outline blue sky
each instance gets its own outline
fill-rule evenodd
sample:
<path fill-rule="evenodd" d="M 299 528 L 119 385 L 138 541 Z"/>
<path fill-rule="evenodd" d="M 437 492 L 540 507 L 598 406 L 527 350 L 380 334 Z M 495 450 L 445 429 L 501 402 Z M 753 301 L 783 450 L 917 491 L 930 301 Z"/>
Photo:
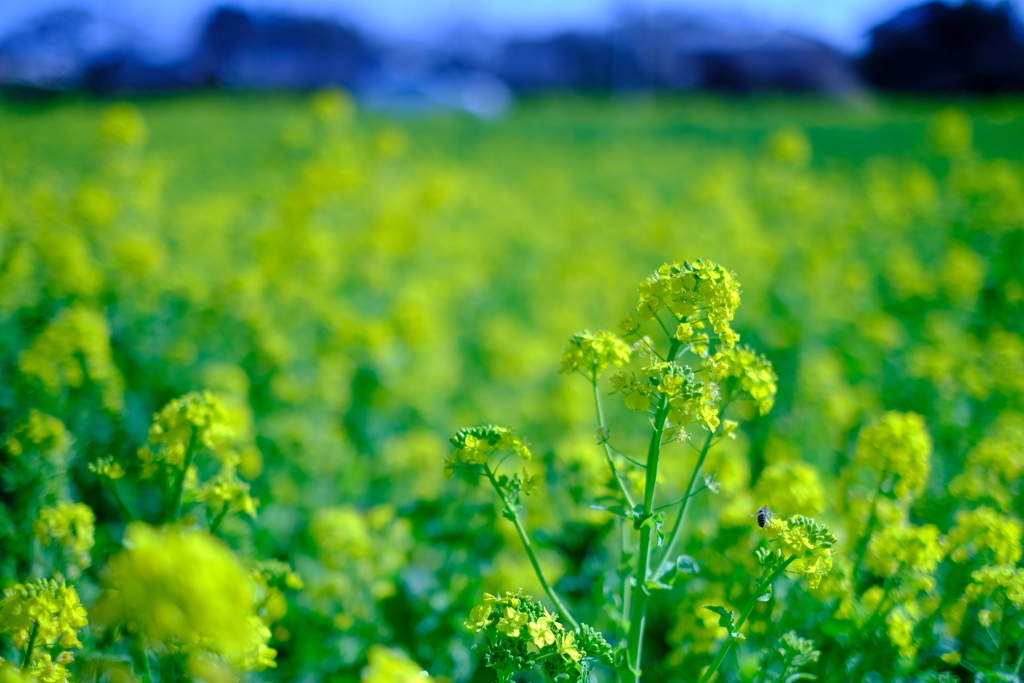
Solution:
<path fill-rule="evenodd" d="M 397 37 L 414 37 L 432 29 L 454 24 L 473 24 L 486 29 L 525 32 L 538 32 L 562 25 L 582 26 L 599 24 L 620 10 L 646 10 L 666 7 L 721 16 L 754 28 L 791 29 L 820 37 L 844 49 L 854 51 L 863 47 L 866 29 L 900 9 L 915 4 L 919 0 L 369 0 L 236 0 L 235 4 L 349 17 L 375 30 Z M 106 17 L 140 26 L 163 47 L 173 50 L 188 36 L 207 11 L 217 3 L 206 0 L 0 0 L 0 36 L 26 18 L 52 8 L 74 5 L 87 7 Z M 1018 9 L 1024 0 L 1013 0 Z"/>

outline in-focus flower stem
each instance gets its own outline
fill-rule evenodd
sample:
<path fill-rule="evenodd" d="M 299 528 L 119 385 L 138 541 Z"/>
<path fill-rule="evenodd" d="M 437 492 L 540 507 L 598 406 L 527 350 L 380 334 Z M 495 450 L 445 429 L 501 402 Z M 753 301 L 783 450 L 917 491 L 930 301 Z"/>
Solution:
<path fill-rule="evenodd" d="M 191 466 L 196 451 L 198 432 L 198 428 L 193 426 L 188 446 L 185 455 L 182 470 L 178 475 L 174 483 L 174 489 L 172 493 L 172 499 L 173 503 L 170 509 L 171 516 L 164 521 L 170 523 L 177 522 L 181 517 L 184 494 L 184 484 L 188 471 Z"/>
<path fill-rule="evenodd" d="M 602 443 L 611 472 L 618 486 L 628 510 L 632 511 L 635 505 L 622 477 L 617 468 L 612 457 L 611 448 L 607 440 L 607 434 L 604 434 Z M 599 428 L 606 429 L 604 413 L 597 381 L 596 372 L 591 378 L 592 385 Z"/>
<path fill-rule="evenodd" d="M 21 668 L 22 671 L 27 671 L 30 665 L 33 652 L 39 629 L 39 624 L 38 620 L 33 620 L 33 625 L 26 648 Z"/>
<path fill-rule="evenodd" d="M 735 630 L 729 634 L 720 647 L 713 661 L 700 679 L 698 683 L 707 683 L 714 675 L 737 639 L 733 634 L 738 634 L 760 598 L 765 592 L 797 557 L 793 555 L 774 572 L 756 585 L 754 593 L 748 601 L 735 625 Z"/>
<path fill-rule="evenodd" d="M 544 575 L 530 540 L 514 506 L 506 497 L 489 466 L 485 464 L 484 469 L 486 476 L 504 504 L 505 516 L 513 522 L 536 575 L 549 598 L 555 606 L 561 618 L 574 630 L 579 628 L 579 623 L 575 620 L 566 606 L 558 596 Z"/>
<path fill-rule="evenodd" d="M 674 547 L 678 540 L 679 534 L 683 525 L 695 485 L 712 444 L 715 432 L 709 432 L 700 453 L 682 501 L 682 505 L 668 538 L 661 560 L 655 573 L 659 574 L 670 560 Z"/>
<path fill-rule="evenodd" d="M 640 529 L 640 543 L 637 561 L 637 569 L 634 579 L 627 653 L 627 663 L 634 676 L 634 681 L 639 681 L 641 676 L 641 656 L 648 595 L 647 582 L 649 574 L 654 529 L 652 525 L 644 523 Z M 657 478 L 663 435 L 669 409 L 668 394 L 662 394 L 661 400 L 655 414 L 652 433 L 647 456 L 643 520 L 649 520 L 654 513 Z M 667 357 L 668 362 L 674 360 L 682 344 L 673 338 Z"/>

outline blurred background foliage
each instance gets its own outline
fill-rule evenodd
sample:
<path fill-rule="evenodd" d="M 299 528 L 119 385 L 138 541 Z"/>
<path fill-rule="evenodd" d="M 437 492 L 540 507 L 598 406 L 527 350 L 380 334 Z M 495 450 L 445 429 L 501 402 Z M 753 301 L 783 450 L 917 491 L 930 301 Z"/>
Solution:
<path fill-rule="evenodd" d="M 362 114 L 343 92 L 326 90 L 309 98 L 268 94 L 195 96 L 112 105 L 86 101 L 0 102 L 0 545 L 0 583 L 61 576 L 74 582 L 87 609 L 97 600 L 108 558 L 118 550 L 126 527 L 117 502 L 88 465 L 109 456 L 127 472 L 126 507 L 153 518 L 160 502 L 137 457 L 157 410 L 190 390 L 209 390 L 221 398 L 239 436 L 237 470 L 259 503 L 254 515 L 228 515 L 216 531 L 242 558 L 284 561 L 302 579 L 274 589 L 260 615 L 272 633 L 278 668 L 249 676 L 287 680 L 347 680 L 359 674 L 372 643 L 399 648 L 438 678 L 487 680 L 462 624 L 483 591 L 541 594 L 511 528 L 484 493 L 441 477 L 448 436 L 461 426 L 492 422 L 511 426 L 531 442 L 544 491 L 528 499 L 527 515 L 546 570 L 588 623 L 603 623 L 604 570 L 617 535 L 610 514 L 589 509 L 609 484 L 586 386 L 557 373 L 563 344 L 579 328 L 610 329 L 634 307 L 637 283 L 664 261 L 709 258 L 735 271 L 744 293 L 734 328 L 775 364 L 780 395 L 773 413 L 745 423 L 738 438 L 711 463 L 728 495 L 695 500 L 688 548 L 705 571 L 652 606 L 647 659 L 651 681 L 699 669 L 718 634 L 717 616 L 700 608 L 712 595 L 726 605 L 756 543 L 747 514 L 761 505 L 836 521 L 848 512 L 839 474 L 851 463 L 860 428 L 891 409 L 920 413 L 934 443 L 930 478 L 910 517 L 949 530 L 957 507 L 949 482 L 959 475 L 959 499 L 989 501 L 1005 515 L 1019 518 L 1024 382 L 1024 174 L 1018 155 L 1024 135 L 1024 108 L 1015 100 L 947 106 L 921 101 L 887 101 L 859 110 L 808 100 L 630 99 L 540 98 L 493 122 L 450 114 L 406 119 Z M 818 606 L 790 608 L 763 627 L 810 637 L 830 667 L 841 667 L 849 653 Z M 95 545 L 44 545 L 36 519 L 59 502 L 85 502 L 95 515 Z M 663 463 L 667 501 L 682 487 L 694 463 L 692 454 Z M 101 631 L 84 631 L 80 671 L 91 671 L 109 646 Z M 890 642 L 888 658 L 910 669 L 931 667 L 943 652 L 906 653 Z M 637 432 L 621 409 L 609 421 L 624 441 Z M 1006 453 L 998 473 L 976 452 L 985 444 Z"/>

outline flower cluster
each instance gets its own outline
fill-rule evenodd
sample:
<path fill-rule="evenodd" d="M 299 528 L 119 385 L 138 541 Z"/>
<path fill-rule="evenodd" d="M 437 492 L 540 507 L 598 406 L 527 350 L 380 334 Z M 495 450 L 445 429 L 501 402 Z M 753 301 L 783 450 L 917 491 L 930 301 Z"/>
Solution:
<path fill-rule="evenodd" d="M 776 553 L 773 560 L 771 553 L 765 552 L 759 554 L 759 559 L 766 574 L 775 565 L 781 561 L 788 562 L 788 571 L 802 574 L 808 577 L 810 587 L 815 589 L 832 568 L 834 547 L 837 540 L 825 525 L 816 523 L 814 519 L 799 515 L 794 515 L 789 520 L 772 519 L 764 526 L 764 532 L 770 543 L 776 544 Z"/>
<path fill-rule="evenodd" d="M 691 368 L 673 361 L 669 362 L 656 361 L 641 369 L 639 379 L 634 372 L 619 372 L 611 378 L 613 387 L 624 394 L 626 406 L 632 410 L 645 411 L 650 408 L 652 396 L 667 400 L 669 405 L 668 419 L 672 424 L 683 425 L 698 421 L 706 430 L 713 431 L 720 425 L 717 385 L 699 381 Z"/>
<path fill-rule="evenodd" d="M 729 326 L 741 301 L 739 285 L 732 273 L 711 261 L 700 260 L 681 264 L 665 264 L 640 285 L 640 297 L 636 307 L 639 315 L 645 319 L 654 319 L 662 309 L 667 309 L 681 322 L 692 322 L 706 318 L 726 348 L 733 347 L 740 337 Z M 684 328 L 682 335 L 688 334 Z"/>
<path fill-rule="evenodd" d="M 485 465 L 492 454 L 501 451 L 510 451 L 528 460 L 532 457 L 528 444 L 519 437 L 510 429 L 498 426 L 490 425 L 478 427 L 465 428 L 458 431 L 450 440 L 455 449 L 446 460 L 444 466 L 445 479 L 450 479 L 459 466 Z"/>
<path fill-rule="evenodd" d="M 1024 528 L 1019 520 L 1001 514 L 992 508 L 981 507 L 974 510 L 962 510 L 956 514 L 956 525 L 950 530 L 944 542 L 954 562 L 962 563 L 980 555 L 984 556 L 990 565 L 1015 565 L 1021 559 Z"/>
<path fill-rule="evenodd" d="M 87 504 L 62 501 L 53 507 L 44 507 L 40 512 L 39 517 L 33 525 L 33 529 L 37 537 L 43 545 L 48 547 L 54 542 L 65 551 L 79 568 L 85 568 L 91 565 L 90 551 L 94 545 L 95 515 Z"/>
<path fill-rule="evenodd" d="M 35 339 L 30 347 L 20 355 L 19 368 L 24 375 L 36 378 L 50 396 L 59 396 L 65 389 L 83 387 L 87 380 L 99 390 L 102 406 L 113 413 L 123 408 L 123 380 L 114 362 L 110 342 L 110 330 L 106 318 L 98 312 L 83 305 L 75 305 L 57 315 Z"/>
<path fill-rule="evenodd" d="M 362 683 L 427 683 L 434 680 L 404 653 L 381 645 L 372 645 L 368 651 L 368 664 L 362 671 Z"/>
<path fill-rule="evenodd" d="M 971 500 L 990 500 L 1001 509 L 1008 509 L 1024 472 L 1024 415 L 1014 412 L 1002 413 L 996 421 L 990 433 L 969 451 L 962 472 L 950 481 L 950 492 L 954 495 Z"/>
<path fill-rule="evenodd" d="M 612 655 L 610 646 L 598 632 L 585 624 L 578 630 L 567 630 L 551 612 L 521 591 L 517 593 L 506 592 L 503 597 L 485 593 L 483 602 L 472 609 L 465 625 L 470 631 L 486 634 L 489 642 L 485 658 L 489 667 L 498 671 L 500 681 L 510 680 L 513 672 L 530 670 L 534 663 L 541 662 L 546 672 L 555 680 L 563 677 L 571 681 L 588 681 L 589 660 L 611 662 Z"/>
<path fill-rule="evenodd" d="M 235 434 L 228 415 L 221 401 L 209 392 L 193 392 L 171 401 L 155 415 L 149 431 L 148 444 L 139 450 L 138 454 L 143 464 L 144 476 L 153 476 L 161 466 L 179 470 L 186 467 L 187 458 L 199 448 L 206 448 L 218 455 L 225 454 L 233 442 Z"/>
<path fill-rule="evenodd" d="M 912 413 L 901 413 L 893 411 L 885 414 L 880 421 L 865 428 L 859 435 L 854 463 L 855 467 L 878 472 L 882 480 L 892 479 L 894 483 L 893 492 L 898 499 L 914 498 L 924 490 L 930 470 L 930 456 L 932 444 L 922 416 Z"/>
<path fill-rule="evenodd" d="M 728 348 L 705 360 L 705 366 L 709 369 L 712 380 L 722 383 L 731 378 L 737 379 L 739 388 L 750 396 L 756 404 L 761 415 L 766 415 L 774 405 L 777 388 L 777 377 L 770 362 L 762 355 L 758 354 L 748 346 Z"/>
<path fill-rule="evenodd" d="M 275 651 L 267 646 L 271 634 L 255 612 L 255 584 L 234 554 L 219 540 L 204 533 L 177 528 L 156 529 L 135 521 L 126 530 L 126 549 L 111 559 L 104 583 L 104 592 L 95 610 L 96 620 L 109 625 L 126 622 L 139 629 L 151 643 L 161 643 L 170 651 L 180 649 L 197 655 L 203 652 L 219 654 L 240 669 L 261 669 L 274 666 Z"/>
<path fill-rule="evenodd" d="M 581 331 L 571 337 L 561 360 L 561 372 L 566 375 L 580 370 L 590 377 L 597 377 L 609 364 L 621 365 L 629 361 L 631 353 L 630 346 L 615 334 L 605 331 L 595 332 Z"/>
<path fill-rule="evenodd" d="M 929 524 L 919 526 L 904 523 L 885 525 L 880 531 L 872 536 L 868 548 L 865 565 L 879 577 L 895 577 L 903 568 L 924 574 L 932 574 L 946 553 L 940 539 L 940 532 L 936 526 Z"/>
<path fill-rule="evenodd" d="M 11 455 L 20 456 L 29 452 L 36 451 L 51 457 L 62 459 L 71 447 L 74 440 L 61 420 L 33 408 L 29 413 L 27 420 L 17 425 L 10 433 L 4 445 Z"/>
<path fill-rule="evenodd" d="M 804 511 L 810 514 L 818 514 L 825 510 L 825 490 L 818 470 L 811 464 L 797 460 L 788 460 L 767 465 L 762 472 L 753 491 L 757 500 L 771 500 L 772 509 L 784 516 L 798 510 Z"/>
<path fill-rule="evenodd" d="M 5 590 L 3 599 L 0 603 L 0 632 L 13 636 L 14 645 L 18 648 L 24 648 L 35 633 L 36 644 L 50 648 L 57 644 L 64 649 L 81 648 L 82 644 L 78 638 L 78 632 L 88 624 L 87 614 L 74 587 L 63 583 L 59 584 L 53 580 L 41 579 L 27 584 L 17 584 Z"/>

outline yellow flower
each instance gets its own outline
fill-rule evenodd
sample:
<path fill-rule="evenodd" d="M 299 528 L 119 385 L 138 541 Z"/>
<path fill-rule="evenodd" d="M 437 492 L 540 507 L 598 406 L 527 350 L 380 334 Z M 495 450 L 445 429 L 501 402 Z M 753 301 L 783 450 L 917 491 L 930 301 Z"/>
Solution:
<path fill-rule="evenodd" d="M 379 645 L 371 645 L 368 651 L 369 664 L 362 671 L 362 683 L 428 683 L 433 680 L 403 652 Z"/>
<path fill-rule="evenodd" d="M 500 631 L 512 638 L 517 638 L 520 636 L 522 627 L 528 623 L 529 619 L 529 615 L 523 612 L 519 612 L 513 606 L 506 606 L 502 614 L 495 627 Z"/>
<path fill-rule="evenodd" d="M 583 331 L 574 335 L 569 341 L 561 361 L 561 373 L 568 374 L 580 370 L 595 377 L 603 371 L 609 364 L 620 365 L 629 361 L 631 352 L 628 344 L 612 333 L 605 331 L 595 332 Z"/>
<path fill-rule="evenodd" d="M 255 583 L 229 548 L 217 539 L 205 533 L 177 528 L 156 529 L 135 521 L 126 530 L 126 549 L 111 558 L 102 596 L 95 610 L 96 619 L 107 624 L 126 622 L 135 624 L 150 641 L 170 645 L 181 642 L 191 649 L 221 654 L 237 667 L 245 669 L 260 669 L 273 665 L 273 651 L 266 646 L 271 634 L 255 613 Z"/>
<path fill-rule="evenodd" d="M 91 565 L 90 551 L 94 544 L 95 516 L 91 508 L 83 503 L 71 503 L 62 500 L 54 507 L 44 507 L 40 512 L 39 517 L 32 527 L 36 535 L 44 546 L 49 546 L 53 541 L 67 549 L 69 553 L 79 567 L 85 568 Z"/>
<path fill-rule="evenodd" d="M 490 455 L 500 451 L 510 451 L 528 460 L 533 456 L 526 442 L 519 437 L 510 429 L 492 425 L 487 426 L 461 429 L 450 439 L 455 451 L 445 460 L 444 477 L 450 479 L 459 465 L 481 465 L 486 464 Z"/>
<path fill-rule="evenodd" d="M 923 492 L 930 470 L 930 457 L 932 442 L 922 417 L 913 413 L 890 412 L 883 415 L 880 421 L 864 429 L 859 436 L 853 466 L 878 472 L 882 477 L 894 479 L 894 491 L 898 499 L 911 499 Z"/>
<path fill-rule="evenodd" d="M 582 655 L 576 646 L 575 639 L 575 631 L 564 631 L 558 644 L 558 652 L 566 661 L 570 661 L 578 662 L 582 660 Z"/>
<path fill-rule="evenodd" d="M 51 580 L 42 579 L 26 584 L 17 584 L 4 591 L 4 598 L 0 602 L 0 632 L 12 635 L 17 646 L 22 647 L 29 641 L 32 630 L 36 632 L 37 644 L 50 648 L 57 644 L 66 649 L 83 647 L 76 634 L 88 623 L 87 614 L 74 587 L 65 583 L 59 584 Z"/>

